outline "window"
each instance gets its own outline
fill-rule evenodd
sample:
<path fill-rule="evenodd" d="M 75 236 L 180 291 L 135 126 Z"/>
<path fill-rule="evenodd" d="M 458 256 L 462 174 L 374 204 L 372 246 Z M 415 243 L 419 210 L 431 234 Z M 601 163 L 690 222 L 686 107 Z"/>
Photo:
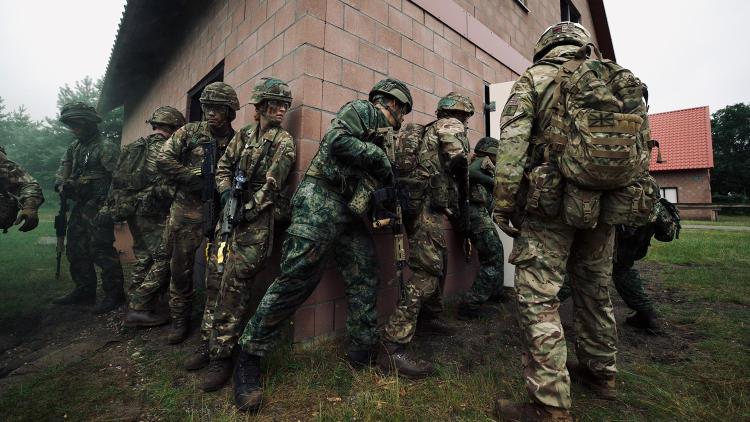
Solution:
<path fill-rule="evenodd" d="M 572 3 L 572 0 L 560 0 L 561 14 L 561 21 L 569 21 L 573 22 L 580 23 L 581 19 L 581 15 Z"/>
<path fill-rule="evenodd" d="M 187 118 L 188 122 L 198 121 L 202 120 L 202 111 L 200 105 L 199 99 L 206 85 L 215 82 L 222 82 L 223 80 L 224 62 L 222 61 L 213 69 L 200 81 L 192 88 L 188 91 Z"/>
<path fill-rule="evenodd" d="M 678 189 L 675 187 L 668 187 L 664 188 L 660 188 L 660 191 L 661 197 L 674 204 L 678 202 Z"/>

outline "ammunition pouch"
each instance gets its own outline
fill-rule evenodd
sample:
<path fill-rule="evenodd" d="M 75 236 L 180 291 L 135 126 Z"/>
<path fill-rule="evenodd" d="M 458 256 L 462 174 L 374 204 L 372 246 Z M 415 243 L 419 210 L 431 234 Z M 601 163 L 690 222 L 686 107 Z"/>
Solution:
<path fill-rule="evenodd" d="M 439 212 L 443 212 L 451 208 L 451 205 L 455 205 L 454 202 L 457 203 L 457 195 L 451 192 L 451 188 L 452 188 L 449 177 L 443 174 L 436 174 L 431 176 L 428 183 L 430 199 L 430 205 L 433 211 Z"/>
<path fill-rule="evenodd" d="M 603 192 L 601 206 L 601 221 L 605 223 L 613 225 L 622 224 L 628 226 L 638 227 L 647 224 L 654 208 L 655 202 L 658 198 L 659 191 L 658 186 L 653 178 L 649 175 L 645 175 L 632 184 L 615 190 Z"/>
<path fill-rule="evenodd" d="M 565 184 L 562 206 L 562 218 L 565 223 L 578 229 L 592 229 L 596 227 L 599 219 L 601 204 L 602 191 L 594 191 L 581 188 L 570 182 Z"/>
<path fill-rule="evenodd" d="M 563 199 L 564 183 L 563 177 L 555 165 L 547 162 L 540 165 L 531 170 L 527 175 L 528 181 L 528 191 L 526 195 L 526 211 L 530 214 L 545 217 L 555 217 L 559 215 L 560 211 L 560 207 Z"/>
<path fill-rule="evenodd" d="M 376 189 L 376 181 L 372 178 L 366 175 L 362 177 L 357 185 L 351 198 L 347 205 L 350 211 L 356 215 L 361 216 L 368 212 L 373 201 L 373 193 Z"/>

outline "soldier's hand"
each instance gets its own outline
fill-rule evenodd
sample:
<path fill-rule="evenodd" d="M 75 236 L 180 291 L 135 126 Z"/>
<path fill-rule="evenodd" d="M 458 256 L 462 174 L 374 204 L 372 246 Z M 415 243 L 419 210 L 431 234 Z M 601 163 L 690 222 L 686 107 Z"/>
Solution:
<path fill-rule="evenodd" d="M 384 155 L 384 159 L 373 169 L 373 174 L 383 186 L 391 186 L 394 180 L 394 176 L 391 164 L 389 160 Z"/>
<path fill-rule="evenodd" d="M 510 226 L 510 217 L 507 213 L 496 211 L 493 214 L 493 220 L 502 231 L 510 237 L 515 238 L 521 233 L 517 228 Z"/>
<path fill-rule="evenodd" d="M 14 223 L 16 225 L 23 223 L 22 227 L 19 227 L 19 231 L 26 232 L 32 230 L 37 227 L 39 221 L 37 211 L 36 209 L 28 208 L 24 208 L 20 213 Z"/>

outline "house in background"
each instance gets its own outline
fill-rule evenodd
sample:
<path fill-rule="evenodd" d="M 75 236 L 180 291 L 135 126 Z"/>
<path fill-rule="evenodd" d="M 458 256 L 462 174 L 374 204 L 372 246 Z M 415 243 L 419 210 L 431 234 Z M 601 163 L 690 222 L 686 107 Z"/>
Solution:
<path fill-rule="evenodd" d="M 650 171 L 660 186 L 662 197 L 677 205 L 682 219 L 716 220 L 716 210 L 708 207 L 712 201 L 710 182 L 710 172 L 714 164 L 711 131 L 710 115 L 708 106 L 652 114 L 648 116 L 653 140 L 659 140 L 663 162 L 656 163 L 657 152 L 654 148 L 650 164 Z"/>
<path fill-rule="evenodd" d="M 407 116 L 407 122 L 427 123 L 433 120 L 438 98 L 454 90 L 470 96 L 478 113 L 469 121 L 469 137 L 472 144 L 490 133 L 489 115 L 483 106 L 491 101 L 489 85 L 515 80 L 530 64 L 537 38 L 547 27 L 565 19 L 585 24 L 605 58 L 615 58 L 602 0 L 562 0 L 556 1 L 494 0 L 128 0 L 104 79 L 99 108 L 101 112 L 124 105 L 123 144 L 149 133 L 150 128 L 143 123 L 157 106 L 170 105 L 184 112 L 190 121 L 201 119 L 198 99 L 205 84 L 221 80 L 236 88 L 242 105 L 233 127 L 238 128 L 250 122 L 255 108 L 247 104 L 253 84 L 263 76 L 275 76 L 288 82 L 295 98 L 284 123 L 297 142 L 298 161 L 292 178 L 295 185 L 306 170 L 332 117 L 341 106 L 352 99 L 366 99 L 369 90 L 378 80 L 391 76 L 407 83 L 414 97 L 414 111 Z M 295 317 L 294 336 L 296 340 L 343 331 L 346 312 L 344 283 L 332 268 Z M 460 242 L 446 224 L 449 245 L 448 270 L 442 292 L 449 296 L 470 287 L 478 266 L 476 261 L 465 263 Z M 390 235 L 376 235 L 381 266 L 378 311 L 381 316 L 389 314 L 395 305 L 399 287 L 394 275 Z M 130 251 L 128 230 L 119 230 L 117 248 L 122 251 Z M 269 282 L 278 263 L 278 256 L 268 272 L 258 277 L 258 283 Z"/>

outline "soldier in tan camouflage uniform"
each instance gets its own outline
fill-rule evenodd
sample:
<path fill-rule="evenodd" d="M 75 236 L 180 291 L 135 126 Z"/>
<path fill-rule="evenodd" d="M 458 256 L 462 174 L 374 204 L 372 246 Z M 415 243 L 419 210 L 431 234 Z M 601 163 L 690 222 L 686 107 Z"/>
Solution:
<path fill-rule="evenodd" d="M 250 102 L 256 109 L 255 122 L 240 129 L 230 142 L 225 153 L 219 161 L 216 176 L 217 187 L 226 212 L 230 212 L 230 202 L 237 201 L 234 215 L 223 214 L 217 233 L 218 253 L 217 264 L 222 273 L 220 292 L 215 304 L 206 303 L 206 308 L 213 306 L 213 324 L 211 328 L 209 342 L 203 342 L 196 352 L 186 364 L 186 369 L 193 370 L 202 367 L 210 360 L 209 367 L 202 386 L 205 391 L 214 391 L 225 385 L 232 372 L 232 352 L 237 342 L 243 322 L 249 311 L 248 307 L 255 277 L 264 267 L 271 251 L 274 231 L 274 212 L 275 200 L 284 188 L 296 158 L 296 148 L 292 136 L 280 126 L 292 100 L 292 94 L 287 84 L 277 78 L 263 78 L 254 86 Z"/>
<path fill-rule="evenodd" d="M 524 171 L 540 165 L 547 150 L 544 143 L 534 141 L 541 123 L 536 120 L 550 105 L 555 85 L 554 80 L 560 66 L 591 39 L 588 32 L 578 24 L 564 22 L 553 26 L 543 33 L 534 51 L 534 65 L 525 71 L 512 88 L 511 94 L 502 112 L 500 141 L 495 178 L 495 205 L 493 218 L 503 231 L 516 238 L 509 262 L 516 265 L 515 285 L 517 293 L 521 327 L 524 332 L 527 349 L 522 358 L 527 389 L 533 403 L 520 404 L 501 399 L 496 402 L 497 417 L 509 420 L 571 420 L 570 376 L 566 367 L 567 352 L 565 339 L 558 312 L 559 304 L 557 295 L 567 271 L 571 279 L 575 307 L 576 351 L 580 365 L 576 374 L 604 398 L 613 398 L 615 385 L 616 332 L 613 310 L 608 291 L 611 277 L 614 231 L 611 225 L 601 223 L 593 229 L 583 230 L 565 224 L 560 216 L 544 217 L 528 213 L 519 229 L 509 226 L 509 219 L 523 209 L 516 197 L 524 180 Z"/>
<path fill-rule="evenodd" d="M 458 191 L 458 184 L 463 182 L 467 176 L 467 164 L 469 145 L 466 133 L 466 122 L 474 113 L 473 105 L 467 96 L 451 92 L 438 102 L 436 113 L 438 119 L 425 127 L 418 159 L 417 174 L 421 174 L 424 187 L 427 191 L 416 218 L 407 225 L 409 248 L 408 264 L 413 276 L 402 287 L 402 294 L 395 310 L 384 326 L 384 353 L 379 356 L 378 363 L 386 371 L 394 368 L 402 375 L 415 378 L 427 376 L 433 372 L 433 367 L 430 363 L 414 357 L 407 352 L 406 348 L 418 328 L 436 335 L 449 335 L 453 329 L 438 317 L 442 307 L 440 280 L 445 270 L 444 265 L 447 246 L 443 231 L 446 213 L 451 208 L 451 191 Z"/>
<path fill-rule="evenodd" d="M 39 183 L 21 167 L 6 156 L 4 148 L 0 147 L 0 230 L 6 231 L 12 225 L 22 224 L 18 231 L 26 232 L 34 229 L 39 223 L 37 211 L 44 199 Z"/>
<path fill-rule="evenodd" d="M 102 287 L 106 297 L 91 311 L 97 315 L 115 309 L 124 303 L 123 274 L 118 255 L 114 247 L 114 228 L 111 220 L 95 221 L 95 218 L 107 199 L 113 173 L 117 164 L 119 149 L 116 144 L 102 137 L 97 126 L 102 120 L 94 108 L 81 102 L 67 103 L 60 110 L 60 121 L 68 127 L 76 139 L 65 152 L 58 170 L 55 185 L 63 200 L 71 200 L 75 202 L 68 221 L 66 252 L 70 265 L 69 269 L 76 288 L 67 295 L 53 300 L 53 304 L 94 304 L 96 293 L 97 275 L 94 264 L 101 269 Z"/>
<path fill-rule="evenodd" d="M 170 206 L 174 196 L 174 189 L 157 170 L 156 157 L 166 141 L 176 129 L 185 124 L 185 118 L 176 108 L 165 106 L 156 109 L 147 123 L 151 124 L 154 133 L 144 138 L 140 138 L 124 147 L 113 180 L 113 188 L 110 194 L 109 214 L 116 221 L 126 221 L 133 238 L 133 251 L 136 258 L 132 273 L 132 279 L 128 288 L 129 304 L 128 312 L 124 318 L 124 325 L 130 327 L 146 327 L 162 325 L 168 321 L 167 315 L 159 315 L 154 312 L 156 296 L 161 288 L 169 283 L 168 260 L 156 259 L 163 248 L 163 234 Z"/>
<path fill-rule="evenodd" d="M 165 235 L 166 253 L 171 257 L 170 268 L 171 276 L 169 305 L 173 323 L 167 339 L 170 344 L 179 344 L 187 338 L 194 294 L 193 271 L 195 254 L 207 235 L 212 233 L 218 218 L 218 211 L 213 217 L 208 215 L 212 208 L 217 209 L 219 205 L 218 194 L 212 188 L 216 163 L 223 154 L 228 143 L 235 133 L 231 125 L 240 107 L 236 93 L 232 87 L 222 82 L 214 82 L 205 87 L 200 98 L 204 121 L 189 123 L 174 132 L 164 145 L 157 158 L 158 169 L 177 187 L 174 201 L 171 207 Z M 207 258 L 206 275 L 206 301 L 214 304 L 218 291 L 218 279 L 214 261 Z M 211 251 L 205 254 L 209 257 L 216 255 Z M 207 332 L 202 332 L 203 337 L 207 337 Z"/>

